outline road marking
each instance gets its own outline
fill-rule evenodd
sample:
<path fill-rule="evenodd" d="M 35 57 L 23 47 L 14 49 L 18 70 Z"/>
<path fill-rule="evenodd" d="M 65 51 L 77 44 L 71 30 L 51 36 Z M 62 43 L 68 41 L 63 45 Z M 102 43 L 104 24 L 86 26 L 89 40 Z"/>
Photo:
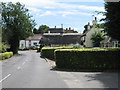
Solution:
<path fill-rule="evenodd" d="M 11 74 L 8 74 L 6 77 L 1 80 L 0 79 L 0 83 L 9 77 Z"/>
<path fill-rule="evenodd" d="M 24 61 L 22 65 L 26 64 L 25 63 Z"/>
<path fill-rule="evenodd" d="M 17 68 L 18 70 L 22 68 L 20 67 Z"/>

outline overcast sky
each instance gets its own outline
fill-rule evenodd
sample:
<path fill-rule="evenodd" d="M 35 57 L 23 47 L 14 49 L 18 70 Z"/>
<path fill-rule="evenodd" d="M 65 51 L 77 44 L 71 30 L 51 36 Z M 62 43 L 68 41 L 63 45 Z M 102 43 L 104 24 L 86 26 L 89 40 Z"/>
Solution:
<path fill-rule="evenodd" d="M 69 28 L 69 27 L 73 28 L 78 31 L 81 32 L 84 30 L 84 25 L 86 25 L 89 21 L 91 25 L 92 24 L 93 16 L 91 15 L 95 15 L 97 17 L 98 21 L 104 16 L 100 15 L 96 15 L 95 12 L 96 11 L 104 11 L 104 0 L 0 0 L 0 2 L 10 2 L 10 1 L 14 3 L 19 2 L 22 4 L 25 4 L 25 7 L 29 9 L 30 14 L 32 15 L 36 22 L 37 23 L 36 28 L 37 28 L 41 25 L 48 25 L 50 27 L 55 27 L 53 26 L 61 27 L 61 25 L 62 23 L 64 28 Z"/>

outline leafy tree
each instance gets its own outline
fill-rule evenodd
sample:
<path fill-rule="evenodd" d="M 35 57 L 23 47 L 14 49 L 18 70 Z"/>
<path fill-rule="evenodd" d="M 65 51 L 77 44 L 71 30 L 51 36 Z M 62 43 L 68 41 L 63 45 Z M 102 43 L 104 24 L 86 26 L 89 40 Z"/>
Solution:
<path fill-rule="evenodd" d="M 0 51 L 1 52 L 3 53 L 7 51 L 7 48 L 9 48 L 8 45 L 7 47 L 5 42 L 2 42 L 2 49 Z"/>
<path fill-rule="evenodd" d="M 14 4 L 11 2 L 7 3 L 1 3 L 2 9 L 2 22 L 3 28 L 2 30 L 5 36 L 5 40 L 7 40 L 10 45 L 11 52 L 12 50 L 14 54 L 18 53 L 19 44 L 19 40 L 24 39 L 31 35 L 32 35 L 32 30 L 35 25 L 34 19 L 33 21 L 31 18 L 32 16 L 29 15 L 28 9 L 25 8 L 25 5 L 21 5 L 18 1 L 16 4 Z"/>
<path fill-rule="evenodd" d="M 105 23 L 105 30 L 107 31 L 108 35 L 115 39 L 119 40 L 120 42 L 120 2 L 106 2 L 105 5 L 105 9 L 106 11 L 105 16 L 106 14 Z"/>
<path fill-rule="evenodd" d="M 87 31 L 88 31 L 88 24 L 84 26 L 83 34 L 84 33 Z M 94 27 L 92 26 L 91 24 L 90 28 Z"/>
<path fill-rule="evenodd" d="M 91 39 L 93 42 L 93 46 L 95 47 L 99 47 L 100 43 L 100 41 L 104 40 L 105 38 L 101 31 L 94 31 L 96 32 L 92 35 Z"/>
<path fill-rule="evenodd" d="M 100 24 L 95 25 L 99 28 L 104 28 L 104 23 L 102 23 Z"/>
<path fill-rule="evenodd" d="M 35 27 L 33 30 L 34 35 L 35 34 L 39 34 L 39 32 Z"/>
<path fill-rule="evenodd" d="M 49 27 L 46 25 L 41 25 L 38 30 L 40 32 L 38 33 L 43 33 L 47 32 Z"/>
<path fill-rule="evenodd" d="M 78 33 L 78 31 L 74 31 L 74 33 Z"/>

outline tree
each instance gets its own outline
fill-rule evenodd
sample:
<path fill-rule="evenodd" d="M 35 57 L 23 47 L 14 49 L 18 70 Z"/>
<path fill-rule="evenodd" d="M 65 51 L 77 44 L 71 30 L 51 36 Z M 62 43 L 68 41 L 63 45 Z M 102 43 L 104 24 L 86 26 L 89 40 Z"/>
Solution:
<path fill-rule="evenodd" d="M 93 46 L 95 47 L 99 47 L 100 43 L 100 41 L 104 40 L 105 38 L 101 31 L 95 31 L 94 35 L 93 33 L 91 39 L 93 42 Z"/>
<path fill-rule="evenodd" d="M 74 31 L 74 33 L 78 33 L 78 31 Z"/>
<path fill-rule="evenodd" d="M 88 24 L 84 26 L 83 34 L 84 33 L 87 31 L 88 31 Z M 91 24 L 90 28 L 94 27 L 92 26 Z"/>
<path fill-rule="evenodd" d="M 35 34 L 39 34 L 39 32 L 35 27 L 33 30 L 34 35 Z"/>
<path fill-rule="evenodd" d="M 106 11 L 105 16 L 106 14 L 105 23 L 105 30 L 108 34 L 110 36 L 115 39 L 116 39 L 120 41 L 120 2 L 106 2 L 105 5 L 105 9 Z"/>
<path fill-rule="evenodd" d="M 46 25 L 41 25 L 38 30 L 40 32 L 38 33 L 43 33 L 47 32 L 49 27 Z"/>
<path fill-rule="evenodd" d="M 32 30 L 35 25 L 34 19 L 33 21 L 31 18 L 32 16 L 29 15 L 28 9 L 25 8 L 25 5 L 21 5 L 18 1 L 16 4 L 14 4 L 11 2 L 7 3 L 1 3 L 2 9 L 2 23 L 3 27 L 2 30 L 5 36 L 5 38 L 8 42 L 10 45 L 10 50 L 13 51 L 14 54 L 18 53 L 19 44 L 19 40 L 24 39 L 31 35 L 32 35 Z"/>

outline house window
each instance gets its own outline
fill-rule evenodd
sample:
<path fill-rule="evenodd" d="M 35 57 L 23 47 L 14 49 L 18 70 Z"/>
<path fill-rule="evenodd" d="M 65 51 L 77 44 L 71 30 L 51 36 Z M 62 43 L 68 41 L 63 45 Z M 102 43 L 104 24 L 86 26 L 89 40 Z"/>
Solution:
<path fill-rule="evenodd" d="M 29 44 L 29 48 L 31 45 L 32 44 Z"/>
<path fill-rule="evenodd" d="M 118 47 L 118 41 L 115 42 L 115 47 Z"/>
<path fill-rule="evenodd" d="M 112 47 L 114 47 L 114 42 L 112 42 Z"/>
<path fill-rule="evenodd" d="M 25 44 L 21 44 L 21 47 L 25 46 L 23 45 Z"/>
<path fill-rule="evenodd" d="M 37 45 L 36 41 L 34 44 L 35 45 Z"/>
<path fill-rule="evenodd" d="M 118 42 L 118 47 L 120 47 L 120 42 Z"/>

